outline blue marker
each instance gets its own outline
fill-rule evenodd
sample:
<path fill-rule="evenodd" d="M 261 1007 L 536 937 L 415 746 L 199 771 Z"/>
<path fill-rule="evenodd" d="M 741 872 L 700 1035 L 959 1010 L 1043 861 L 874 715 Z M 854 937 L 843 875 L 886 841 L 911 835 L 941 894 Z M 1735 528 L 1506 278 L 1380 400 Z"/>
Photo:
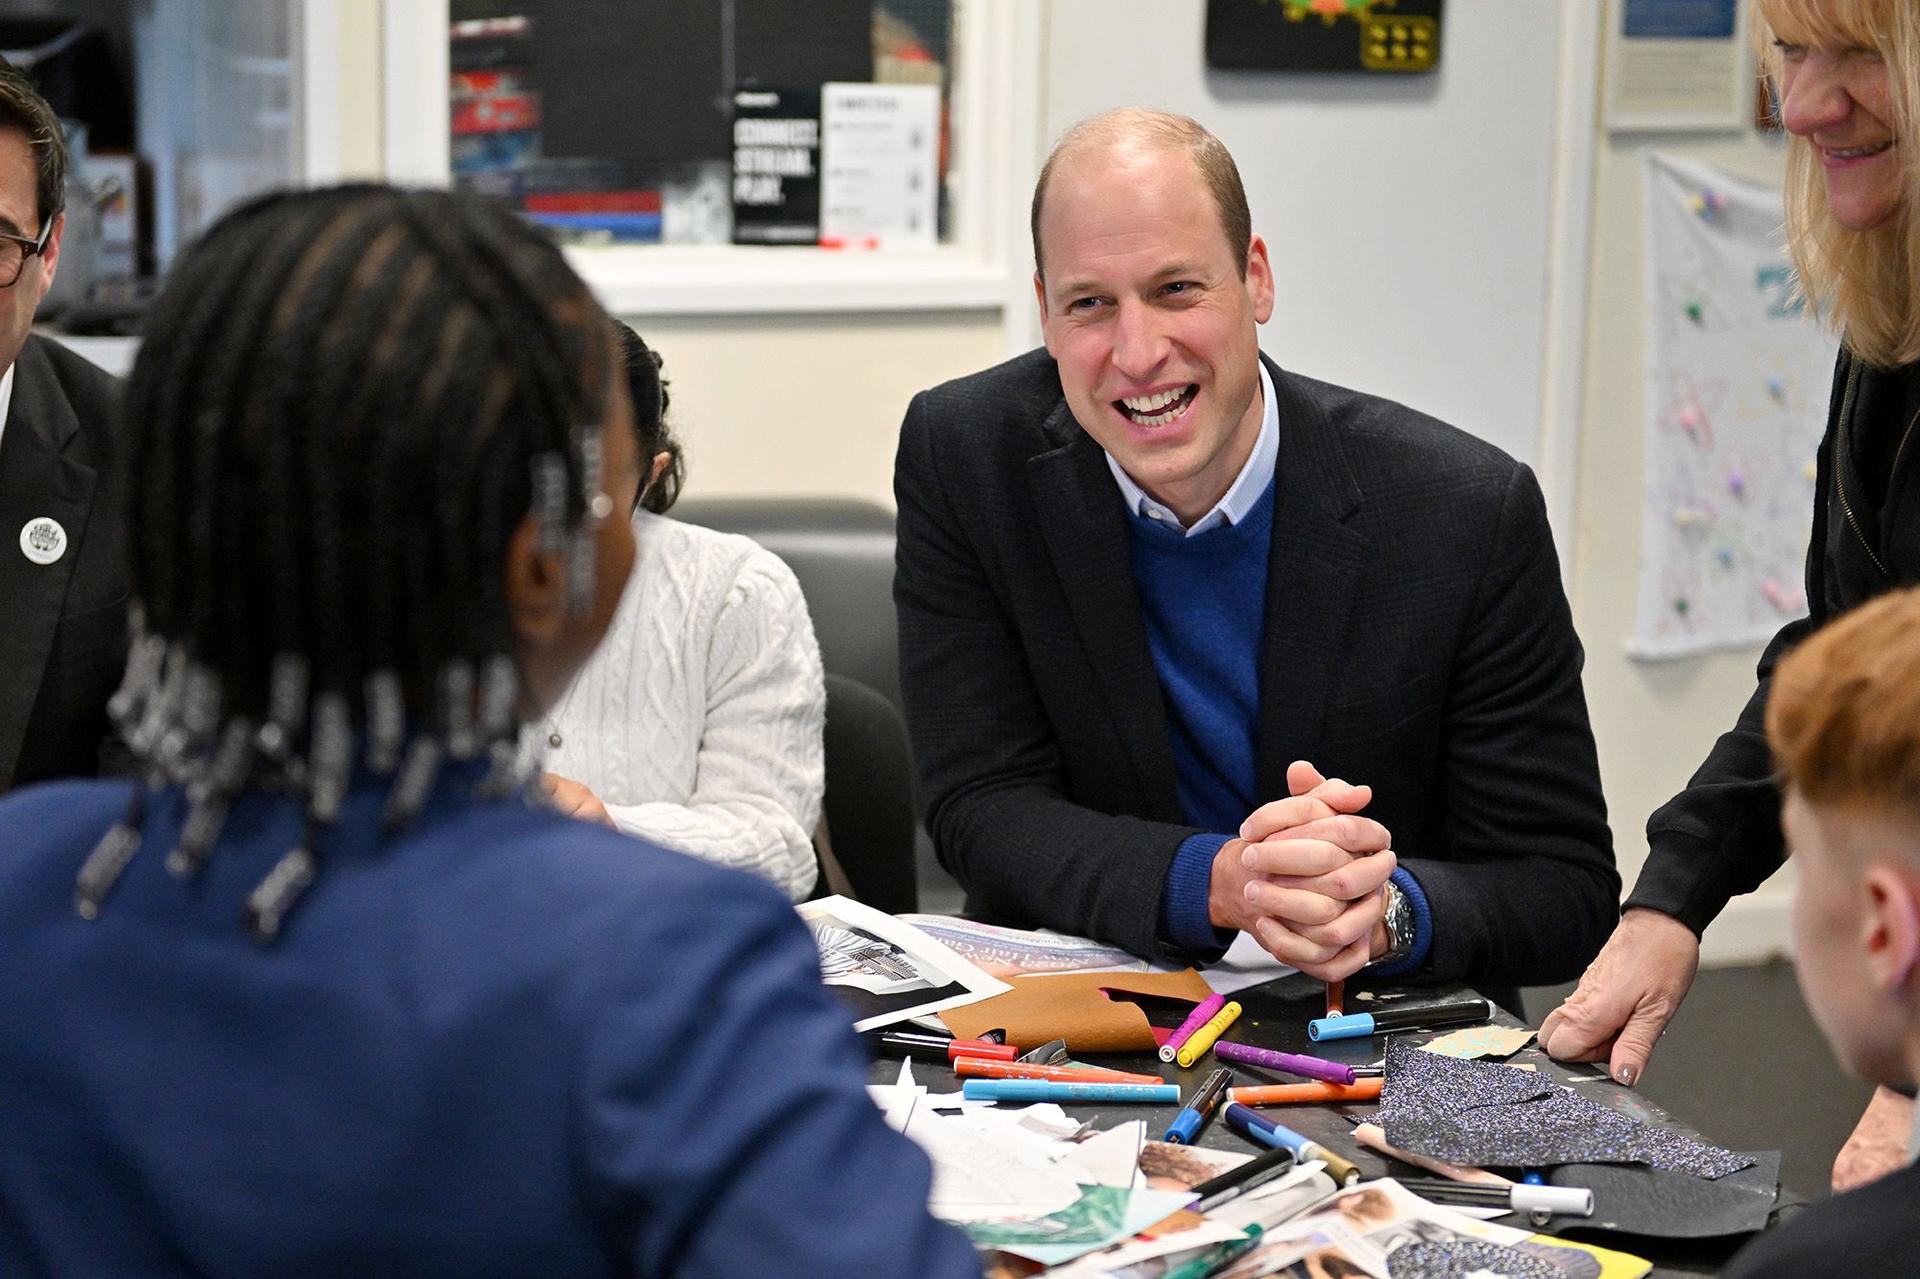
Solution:
<path fill-rule="evenodd" d="M 1276 1123 L 1238 1103 L 1228 1103 L 1224 1113 L 1225 1121 L 1243 1136 L 1260 1145 L 1291 1150 L 1300 1161 L 1315 1159 L 1323 1162 L 1329 1175 L 1338 1184 L 1344 1186 L 1357 1182 L 1362 1177 L 1359 1167 L 1331 1151 L 1322 1145 L 1283 1125 Z"/>
<path fill-rule="evenodd" d="M 1113 1084 L 1014 1079 L 1006 1080 L 968 1079 L 963 1086 L 963 1099 L 975 1100 L 1041 1102 L 1045 1101 L 1078 1103 L 1099 1102 L 1177 1103 L 1180 1099 L 1178 1085 Z"/>
<path fill-rule="evenodd" d="M 1492 1019 L 1491 1005 L 1484 998 L 1433 1005 L 1395 1007 L 1368 1014 L 1355 1014 L 1311 1020 L 1308 1025 L 1308 1037 L 1315 1042 L 1368 1036 L 1381 1032 L 1434 1029 L 1449 1026 L 1482 1022 Z"/>
<path fill-rule="evenodd" d="M 1161 1140 L 1175 1144 L 1192 1144 L 1211 1118 L 1224 1096 L 1232 1077 L 1230 1069 L 1220 1068 L 1211 1073 L 1166 1131 Z"/>

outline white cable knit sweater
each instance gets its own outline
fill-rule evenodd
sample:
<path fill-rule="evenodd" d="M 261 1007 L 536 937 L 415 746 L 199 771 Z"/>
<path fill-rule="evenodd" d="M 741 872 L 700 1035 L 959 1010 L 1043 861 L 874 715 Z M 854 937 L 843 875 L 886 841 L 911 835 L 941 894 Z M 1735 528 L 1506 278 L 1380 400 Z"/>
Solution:
<path fill-rule="evenodd" d="M 562 745 L 549 749 L 545 768 L 591 788 L 620 829 L 707 860 L 757 872 L 800 901 L 815 883 L 816 866 L 811 837 L 820 817 L 823 789 L 824 681 L 818 645 L 798 583 L 784 562 L 746 537 L 722 533 L 641 511 L 635 514 L 636 565 L 608 634 L 559 705 L 539 725 L 542 740 L 557 730 Z"/>

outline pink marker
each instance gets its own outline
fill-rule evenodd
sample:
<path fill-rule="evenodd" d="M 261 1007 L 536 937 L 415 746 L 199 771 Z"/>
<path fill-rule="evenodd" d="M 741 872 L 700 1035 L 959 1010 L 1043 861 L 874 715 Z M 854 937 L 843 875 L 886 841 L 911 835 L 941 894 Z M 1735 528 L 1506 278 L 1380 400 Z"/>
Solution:
<path fill-rule="evenodd" d="M 1189 1016 L 1158 1049 L 1158 1056 L 1164 1062 L 1173 1062 L 1179 1049 L 1203 1026 L 1225 1007 L 1226 999 L 1224 995 L 1214 994 L 1197 1005 Z"/>
<path fill-rule="evenodd" d="M 1354 1066 L 1308 1055 L 1281 1052 L 1230 1041 L 1219 1041 L 1214 1047 L 1215 1055 L 1221 1060 L 1295 1074 L 1335 1084 L 1351 1085 L 1357 1080 Z"/>

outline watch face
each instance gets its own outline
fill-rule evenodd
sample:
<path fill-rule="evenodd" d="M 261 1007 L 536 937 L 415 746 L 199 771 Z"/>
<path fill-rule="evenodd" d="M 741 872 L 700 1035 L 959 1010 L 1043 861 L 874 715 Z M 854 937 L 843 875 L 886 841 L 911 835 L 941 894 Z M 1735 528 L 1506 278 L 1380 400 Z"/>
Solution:
<path fill-rule="evenodd" d="M 1403 891 L 1390 880 L 1385 887 L 1387 894 L 1384 913 L 1384 920 L 1389 942 L 1389 952 L 1381 960 L 1391 960 L 1403 957 L 1412 950 L 1414 928 L 1411 908 Z"/>

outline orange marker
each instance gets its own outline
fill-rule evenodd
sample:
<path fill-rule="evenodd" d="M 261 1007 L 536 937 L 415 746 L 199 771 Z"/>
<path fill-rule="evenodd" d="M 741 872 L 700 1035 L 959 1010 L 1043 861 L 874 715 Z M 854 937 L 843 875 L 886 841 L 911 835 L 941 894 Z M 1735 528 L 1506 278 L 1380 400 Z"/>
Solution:
<path fill-rule="evenodd" d="M 945 1052 L 950 1062 L 965 1057 L 989 1058 L 1011 1061 L 1016 1060 L 1022 1051 L 1018 1046 L 977 1040 L 954 1039 L 945 1043 Z"/>
<path fill-rule="evenodd" d="M 1344 979 L 1326 982 L 1325 987 L 1325 997 L 1326 1011 L 1325 1016 L 1330 1017 L 1340 1016 L 1343 1012 L 1344 990 Z"/>
<path fill-rule="evenodd" d="M 1161 1084 L 1167 1082 L 1157 1075 L 1135 1073 L 1092 1067 L 1044 1064 L 971 1057 L 960 1057 L 951 1064 L 956 1076 L 995 1079 L 1035 1079 L 1066 1082 L 1131 1083 Z"/>
<path fill-rule="evenodd" d="M 1241 1104 L 1251 1106 L 1314 1103 L 1363 1102 L 1378 1101 L 1385 1080 L 1379 1077 L 1361 1078 L 1351 1085 L 1317 1082 L 1233 1088 L 1230 1093 L 1230 1099 Z"/>

